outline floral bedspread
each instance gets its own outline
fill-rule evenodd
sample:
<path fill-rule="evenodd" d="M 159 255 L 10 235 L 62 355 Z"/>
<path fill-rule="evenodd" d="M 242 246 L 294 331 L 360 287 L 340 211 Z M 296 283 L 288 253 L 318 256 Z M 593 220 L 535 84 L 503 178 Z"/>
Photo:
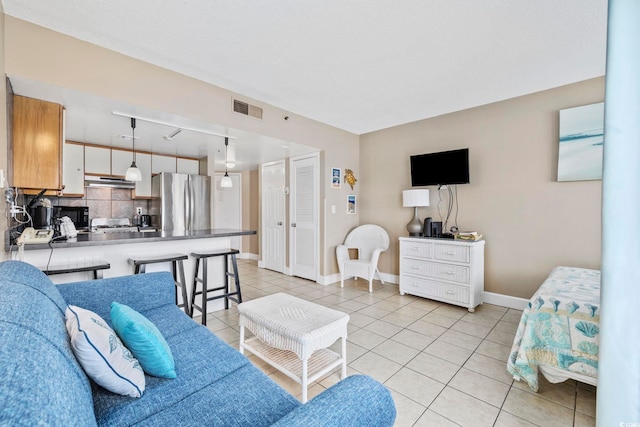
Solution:
<path fill-rule="evenodd" d="M 508 371 L 517 379 L 524 379 L 535 392 L 538 388 L 538 365 L 543 364 L 592 377 L 597 378 L 600 305 L 600 271 L 568 267 L 556 267 L 530 300 L 521 317 L 507 365 Z"/>

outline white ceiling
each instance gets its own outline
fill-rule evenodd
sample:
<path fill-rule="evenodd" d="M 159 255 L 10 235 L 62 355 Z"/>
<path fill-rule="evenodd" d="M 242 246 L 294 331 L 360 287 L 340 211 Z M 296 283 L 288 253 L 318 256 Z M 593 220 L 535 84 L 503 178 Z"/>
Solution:
<path fill-rule="evenodd" d="M 400 2 L 388 0 L 263 1 L 161 0 L 111 0 L 107 1 L 67 0 L 0 0 L 7 14 L 190 76 L 272 105 L 354 133 L 360 134 L 605 75 L 607 0 L 491 0 L 477 1 L 455 0 L 409 0 Z"/>

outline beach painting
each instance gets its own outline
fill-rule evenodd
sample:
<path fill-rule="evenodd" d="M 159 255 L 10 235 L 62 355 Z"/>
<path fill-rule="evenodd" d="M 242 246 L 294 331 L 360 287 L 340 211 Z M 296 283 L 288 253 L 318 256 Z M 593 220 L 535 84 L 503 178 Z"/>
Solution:
<path fill-rule="evenodd" d="M 604 135 L 604 102 L 560 110 L 559 131 L 558 181 L 602 180 L 602 170 Z"/>

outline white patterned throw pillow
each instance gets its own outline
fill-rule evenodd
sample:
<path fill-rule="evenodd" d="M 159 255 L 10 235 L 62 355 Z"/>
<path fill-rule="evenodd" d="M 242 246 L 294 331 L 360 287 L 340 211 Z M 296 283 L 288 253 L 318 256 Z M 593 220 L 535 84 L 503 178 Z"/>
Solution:
<path fill-rule="evenodd" d="M 111 392 L 132 397 L 140 397 L 145 389 L 145 380 L 144 373 L 138 361 L 122 343 L 116 334 L 99 315 L 91 311 L 69 304 L 66 310 L 66 328 L 70 339 L 73 352 L 87 375 L 98 384 Z"/>

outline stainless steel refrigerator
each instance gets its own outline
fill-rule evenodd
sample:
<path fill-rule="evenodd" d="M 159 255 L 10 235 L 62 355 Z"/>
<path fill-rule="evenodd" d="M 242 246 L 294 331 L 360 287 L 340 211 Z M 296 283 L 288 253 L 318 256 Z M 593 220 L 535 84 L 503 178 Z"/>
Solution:
<path fill-rule="evenodd" d="M 152 198 L 150 208 L 150 212 L 152 216 L 152 224 L 163 231 L 188 231 L 210 229 L 211 207 L 211 181 L 209 176 L 170 173 L 164 172 L 152 177 Z"/>

